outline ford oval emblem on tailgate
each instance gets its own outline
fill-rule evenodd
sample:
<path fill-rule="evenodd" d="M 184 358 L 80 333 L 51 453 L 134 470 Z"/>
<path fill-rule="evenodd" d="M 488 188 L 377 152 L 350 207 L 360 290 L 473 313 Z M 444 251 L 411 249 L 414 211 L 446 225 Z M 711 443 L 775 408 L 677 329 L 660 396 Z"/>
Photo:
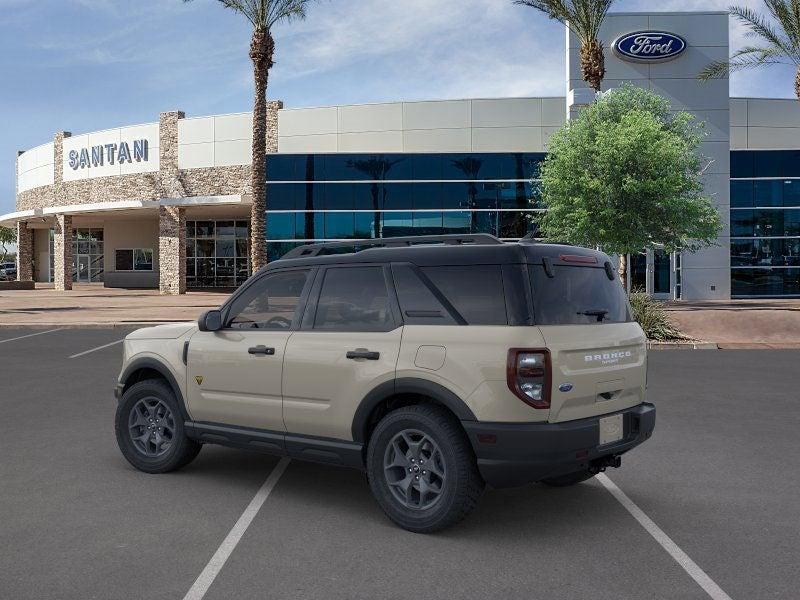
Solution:
<path fill-rule="evenodd" d="M 558 389 L 562 392 L 568 392 L 572 390 L 573 386 L 571 383 L 564 383 L 560 385 Z"/>

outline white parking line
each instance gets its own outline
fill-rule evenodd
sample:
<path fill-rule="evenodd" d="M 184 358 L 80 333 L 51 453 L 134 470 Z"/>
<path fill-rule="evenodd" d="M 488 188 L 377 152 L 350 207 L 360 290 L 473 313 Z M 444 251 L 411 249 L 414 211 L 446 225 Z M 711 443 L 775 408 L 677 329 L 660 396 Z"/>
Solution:
<path fill-rule="evenodd" d="M 82 352 L 70 356 L 67 358 L 72 359 L 77 358 L 109 347 L 123 342 L 124 338 L 119 340 Z"/>
<path fill-rule="evenodd" d="M 600 482 L 644 528 L 672 557 L 713 600 L 731 600 L 730 596 L 726 593 L 662 530 L 612 481 L 603 473 L 596 476 Z"/>
<path fill-rule="evenodd" d="M 275 467 L 255 495 L 195 582 L 185 596 L 183 600 L 201 600 L 208 590 L 249 526 L 290 462 L 289 458 L 282 458 Z"/>
<path fill-rule="evenodd" d="M 62 330 L 64 328 L 59 328 L 57 329 L 49 330 L 30 334 L 4 340 L 0 340 L 0 344 L 10 342 L 27 338 L 46 334 Z"/>

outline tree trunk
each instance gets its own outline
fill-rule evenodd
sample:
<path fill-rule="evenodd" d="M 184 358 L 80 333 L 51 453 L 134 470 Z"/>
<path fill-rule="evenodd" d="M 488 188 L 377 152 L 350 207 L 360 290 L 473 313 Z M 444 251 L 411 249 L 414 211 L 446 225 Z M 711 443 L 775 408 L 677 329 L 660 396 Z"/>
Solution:
<path fill-rule="evenodd" d="M 800 68 L 798 68 L 795 80 L 795 90 L 796 96 L 800 101 Z"/>
<path fill-rule="evenodd" d="M 255 91 L 253 115 L 252 164 L 251 184 L 252 192 L 251 221 L 251 267 L 253 274 L 267 264 L 266 239 L 266 96 L 269 71 L 273 64 L 274 41 L 269 31 L 257 29 L 253 33 L 250 50 L 250 56 L 253 63 Z"/>
<path fill-rule="evenodd" d="M 597 92 L 601 91 L 601 84 L 605 74 L 603 47 L 598 40 L 593 40 L 582 44 L 580 51 L 580 60 L 582 76 L 585 82 L 587 82 L 591 88 Z"/>
<path fill-rule="evenodd" d="M 627 254 L 620 254 L 619 257 L 618 274 L 622 285 L 626 292 L 628 292 L 627 277 Z"/>

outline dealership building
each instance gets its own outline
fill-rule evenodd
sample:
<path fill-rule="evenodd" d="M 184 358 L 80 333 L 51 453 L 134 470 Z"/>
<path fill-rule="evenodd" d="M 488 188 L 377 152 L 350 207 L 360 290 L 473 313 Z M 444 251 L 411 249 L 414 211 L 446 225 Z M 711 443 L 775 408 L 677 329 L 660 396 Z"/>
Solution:
<path fill-rule="evenodd" d="M 403 102 L 290 109 L 277 101 L 269 102 L 267 144 L 267 240 L 271 261 L 297 245 L 328 240 L 357 240 L 408 235 L 490 233 L 510 242 L 535 231 L 529 216 L 540 209 L 536 176 L 551 134 L 595 97 L 580 78 L 577 40 L 567 32 L 565 96 Z M 124 288 L 159 288 L 165 294 L 183 293 L 187 288 L 236 287 L 249 276 L 251 127 L 251 113 L 193 117 L 174 111 L 161 113 L 157 122 L 75 135 L 65 132 L 17 156 L 16 212 L 0 216 L 0 224 L 18 228 L 18 279 L 53 283 L 56 289 L 70 289 L 74 281 Z M 705 191 L 719 210 L 724 225 L 717 244 L 693 254 L 653 250 L 631 257 L 631 282 L 657 297 L 693 300 L 756 297 L 800 296 L 800 104 L 795 100 L 730 97 L 727 78 L 701 83 L 695 77 L 709 62 L 729 57 L 729 24 L 727 13 L 610 13 L 600 35 L 606 46 L 606 90 L 628 81 L 667 97 L 674 110 L 690 111 L 707 124 L 701 151 L 710 161 L 703 177 Z"/>

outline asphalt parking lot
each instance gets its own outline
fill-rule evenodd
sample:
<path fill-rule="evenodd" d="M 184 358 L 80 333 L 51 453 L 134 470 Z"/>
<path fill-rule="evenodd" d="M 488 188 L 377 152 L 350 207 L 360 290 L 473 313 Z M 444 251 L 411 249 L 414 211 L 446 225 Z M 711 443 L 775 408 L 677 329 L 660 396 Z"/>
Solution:
<path fill-rule="evenodd" d="M 113 431 L 113 386 L 120 366 L 122 329 L 58 330 L 0 329 L 0 598 L 184 598 L 278 462 L 277 458 L 208 445 L 184 471 L 155 477 L 134 471 L 118 452 Z M 324 599 L 433 598 L 712 598 L 598 480 L 561 490 L 538 486 L 487 492 L 472 517 L 454 528 L 429 537 L 407 533 L 390 524 L 373 501 L 363 473 L 291 461 L 211 584 L 204 598 L 316 598 Z M 623 468 L 607 472 L 608 478 L 727 595 L 734 599 L 797 598 L 800 587 L 800 479 L 796 460 L 800 453 L 800 351 L 692 351 L 651 352 L 649 395 L 659 408 L 655 437 L 623 458 Z"/>

